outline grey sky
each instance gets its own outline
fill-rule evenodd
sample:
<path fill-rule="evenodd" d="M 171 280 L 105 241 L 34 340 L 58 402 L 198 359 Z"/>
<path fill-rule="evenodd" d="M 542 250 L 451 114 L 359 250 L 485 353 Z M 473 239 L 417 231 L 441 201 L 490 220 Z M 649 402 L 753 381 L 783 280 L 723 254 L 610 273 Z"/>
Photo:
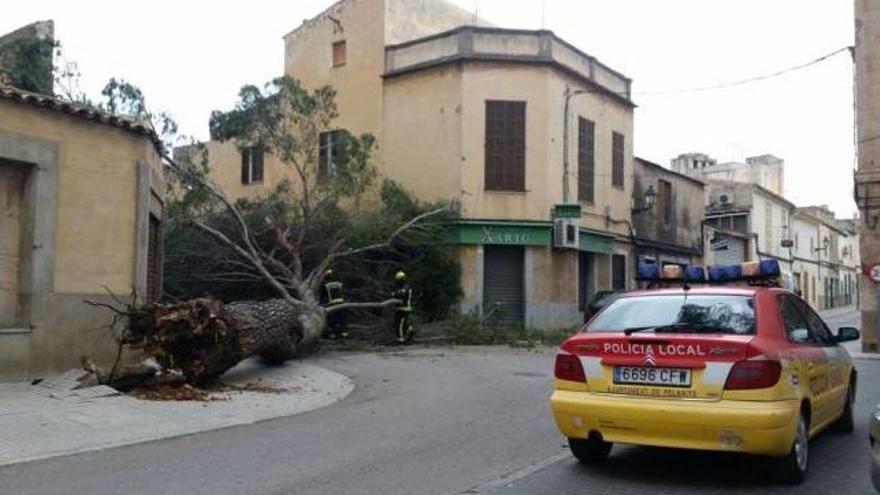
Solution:
<path fill-rule="evenodd" d="M 852 1 L 846 0 L 452 0 L 501 27 L 538 28 L 545 27 L 633 79 L 637 102 L 635 146 L 637 155 L 667 165 L 670 158 L 682 152 L 703 150 L 721 161 L 740 160 L 753 154 L 772 153 L 786 160 L 786 196 L 798 204 L 828 204 L 841 216 L 852 216 L 853 123 L 850 55 L 843 54 L 816 66 L 771 80 L 723 90 L 664 96 L 642 95 L 638 92 L 696 87 L 745 78 L 799 64 L 853 43 Z M 110 76 L 122 77 L 142 87 L 154 107 L 170 111 L 180 122 L 184 131 L 204 139 L 210 110 L 231 107 L 241 84 L 265 82 L 283 71 L 282 35 L 333 3 L 329 0 L 221 2 L 192 2 L 161 0 L 148 2 L 34 0 L 7 5 L 0 19 L 0 34 L 37 19 L 53 19 L 67 58 L 78 62 L 86 92 L 96 94 Z"/>

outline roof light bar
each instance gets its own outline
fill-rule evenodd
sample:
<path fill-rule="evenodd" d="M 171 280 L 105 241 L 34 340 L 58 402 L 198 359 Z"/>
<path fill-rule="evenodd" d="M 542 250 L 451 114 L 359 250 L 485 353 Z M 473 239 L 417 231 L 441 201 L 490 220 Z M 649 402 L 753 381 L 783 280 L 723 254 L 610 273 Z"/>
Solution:
<path fill-rule="evenodd" d="M 731 265 L 717 265 L 704 268 L 697 265 L 686 266 L 678 265 L 668 265 L 661 267 L 658 263 L 641 261 L 637 270 L 637 280 L 650 282 L 689 283 L 698 283 L 721 284 L 737 282 L 769 283 L 780 286 L 781 270 L 777 260 L 763 260 Z"/>

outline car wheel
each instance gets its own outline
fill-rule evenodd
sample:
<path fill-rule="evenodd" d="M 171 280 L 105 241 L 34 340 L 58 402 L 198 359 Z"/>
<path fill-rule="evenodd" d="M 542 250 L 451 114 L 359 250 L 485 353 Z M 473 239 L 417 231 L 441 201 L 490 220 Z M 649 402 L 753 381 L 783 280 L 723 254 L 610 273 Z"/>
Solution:
<path fill-rule="evenodd" d="M 836 431 L 844 433 L 850 433 L 854 431 L 854 418 L 853 407 L 855 399 L 855 391 L 851 383 L 848 389 L 843 412 L 840 418 L 834 423 L 833 427 Z"/>
<path fill-rule="evenodd" d="M 612 443 L 603 441 L 598 435 L 592 435 L 586 439 L 568 438 L 569 447 L 573 455 L 582 463 L 594 463 L 603 461 L 608 457 L 613 445 Z"/>
<path fill-rule="evenodd" d="M 801 411 L 795 437 L 791 450 L 787 456 L 779 460 L 779 465 L 776 473 L 781 481 L 788 484 L 801 484 L 805 479 L 807 474 L 809 457 L 808 453 L 809 449 L 809 426 L 805 413 Z"/>

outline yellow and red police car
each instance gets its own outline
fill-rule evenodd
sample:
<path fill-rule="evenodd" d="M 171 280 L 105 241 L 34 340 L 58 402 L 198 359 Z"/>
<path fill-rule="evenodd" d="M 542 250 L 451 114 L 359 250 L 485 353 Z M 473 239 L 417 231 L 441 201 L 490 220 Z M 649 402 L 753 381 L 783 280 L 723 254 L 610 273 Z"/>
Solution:
<path fill-rule="evenodd" d="M 582 462 L 601 461 L 608 456 L 613 443 L 749 453 L 779 458 L 776 472 L 785 482 L 802 482 L 808 469 L 808 440 L 830 425 L 850 433 L 853 428 L 853 404 L 856 391 L 856 370 L 841 342 L 860 338 L 856 328 L 842 328 L 834 335 L 807 304 L 790 291 L 767 285 L 694 285 L 622 293 L 590 320 L 582 330 L 562 345 L 555 364 L 555 388 L 550 403 L 558 430 L 568 438 L 572 454 Z"/>

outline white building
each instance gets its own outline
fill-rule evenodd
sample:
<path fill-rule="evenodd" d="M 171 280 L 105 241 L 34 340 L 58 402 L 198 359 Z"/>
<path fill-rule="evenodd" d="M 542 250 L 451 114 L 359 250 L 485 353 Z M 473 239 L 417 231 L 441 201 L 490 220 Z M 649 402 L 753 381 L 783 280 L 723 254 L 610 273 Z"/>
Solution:
<path fill-rule="evenodd" d="M 791 216 L 796 206 L 781 196 L 757 184 L 718 180 L 706 182 L 707 200 L 705 222 L 710 236 L 706 243 L 707 249 L 704 258 L 707 265 L 724 264 L 771 259 L 778 260 L 783 273 L 789 276 L 792 272 L 791 227 Z"/>
<path fill-rule="evenodd" d="M 674 171 L 702 179 L 756 184 L 780 196 L 784 195 L 784 160 L 770 154 L 761 155 L 747 158 L 745 163 L 737 162 L 731 162 L 719 163 L 714 159 L 703 153 L 687 153 L 672 159 L 671 164 Z"/>
<path fill-rule="evenodd" d="M 823 206 L 797 208 L 793 217 L 794 249 L 793 273 L 797 287 L 801 292 L 802 297 L 817 309 L 828 309 L 845 305 L 844 288 L 848 285 L 846 294 L 851 294 L 855 287 L 846 280 L 856 276 L 849 271 L 855 271 L 854 267 L 857 262 L 857 253 L 853 252 L 848 234 L 837 225 L 832 212 Z M 846 269 L 842 262 L 843 247 L 841 243 L 847 246 L 847 258 L 851 269 Z"/>

